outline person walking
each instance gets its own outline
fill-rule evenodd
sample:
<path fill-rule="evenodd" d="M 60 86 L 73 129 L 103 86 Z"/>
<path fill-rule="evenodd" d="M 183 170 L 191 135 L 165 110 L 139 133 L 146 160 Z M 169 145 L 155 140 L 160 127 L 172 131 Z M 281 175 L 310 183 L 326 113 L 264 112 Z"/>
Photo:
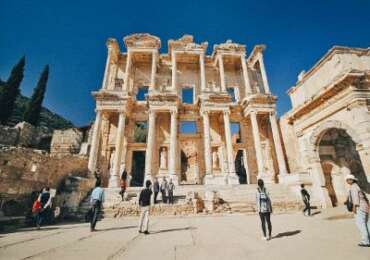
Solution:
<path fill-rule="evenodd" d="M 148 228 L 149 226 L 149 214 L 151 199 L 152 192 L 151 187 L 152 184 L 150 180 L 147 180 L 145 184 L 145 188 L 140 192 L 139 199 L 139 204 L 141 212 L 139 224 L 139 233 L 149 234 Z"/>
<path fill-rule="evenodd" d="M 36 216 L 36 223 L 37 229 L 40 229 L 43 222 L 46 218 L 48 215 L 48 211 L 50 211 L 51 205 L 51 200 L 50 189 L 49 187 L 45 187 L 40 194 L 38 198 L 39 204 L 40 202 L 40 207 Z"/>
<path fill-rule="evenodd" d="M 167 188 L 168 184 L 167 181 L 165 177 L 163 177 L 163 180 L 160 186 L 160 189 L 162 197 L 162 201 L 163 203 L 167 203 L 167 194 L 168 186 Z"/>
<path fill-rule="evenodd" d="M 100 187 L 101 185 L 101 183 L 99 179 L 96 183 L 94 190 L 92 192 L 90 202 L 91 206 L 91 210 L 92 214 L 90 221 L 90 230 L 91 232 L 95 231 L 95 228 L 98 218 L 101 208 L 102 204 L 104 201 L 104 190 Z"/>
<path fill-rule="evenodd" d="M 256 200 L 257 210 L 259 214 L 261 222 L 263 234 L 263 240 L 269 240 L 271 239 L 272 227 L 271 223 L 270 216 L 272 212 L 272 204 L 268 193 L 265 187 L 264 188 L 264 183 L 262 179 L 258 179 L 258 183 L 257 181 L 258 186 L 256 196 Z M 266 224 L 267 222 L 268 230 L 268 238 L 266 235 Z"/>
<path fill-rule="evenodd" d="M 157 197 L 160 190 L 160 187 L 159 182 L 157 176 L 156 178 L 155 176 L 153 185 L 154 199 L 154 204 L 158 203 L 157 202 Z"/>
<path fill-rule="evenodd" d="M 168 202 L 168 203 L 173 204 L 174 202 L 174 193 L 173 195 L 175 187 L 175 186 L 172 180 L 173 179 L 170 179 L 168 184 L 167 186 Z"/>
<path fill-rule="evenodd" d="M 351 204 L 351 206 L 346 205 L 351 209 L 355 216 L 355 221 L 361 235 L 361 241 L 357 246 L 364 247 L 370 247 L 370 228 L 369 205 L 369 201 L 365 193 L 361 189 L 358 184 L 358 179 L 354 175 L 350 174 L 345 177 L 346 183 L 350 186 L 349 190 L 347 203 Z M 352 209 L 350 208 L 352 205 Z"/>
<path fill-rule="evenodd" d="M 124 170 L 121 176 L 120 182 L 120 186 L 121 188 L 120 193 L 122 200 L 123 202 L 124 200 L 124 196 L 126 191 L 127 185 L 127 172 L 128 171 Z"/>
<path fill-rule="evenodd" d="M 303 184 L 301 184 L 301 194 L 303 202 L 305 206 L 305 208 L 303 210 L 303 214 L 306 215 L 306 211 L 308 212 L 307 216 L 311 216 L 310 198 L 310 196 L 308 192 L 305 188 L 305 185 Z"/>

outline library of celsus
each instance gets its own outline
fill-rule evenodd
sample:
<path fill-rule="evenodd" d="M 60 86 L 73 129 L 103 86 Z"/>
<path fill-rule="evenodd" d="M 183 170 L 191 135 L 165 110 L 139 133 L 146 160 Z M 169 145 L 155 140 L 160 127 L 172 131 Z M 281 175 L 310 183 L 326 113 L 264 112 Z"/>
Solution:
<path fill-rule="evenodd" d="M 117 41 L 113 38 L 107 41 L 108 55 L 101 89 L 93 93 L 96 103 L 96 119 L 93 127 L 88 170 L 101 174 L 105 187 L 117 187 L 121 173 L 126 169 L 130 179 L 130 186 L 143 186 L 144 181 L 155 177 L 172 179 L 176 185 L 195 184 L 208 186 L 221 185 L 255 184 L 259 177 L 267 183 L 277 183 L 285 185 L 309 184 L 315 198 L 325 206 L 343 201 L 344 174 L 350 171 L 357 175 L 366 188 L 370 177 L 370 124 L 369 105 L 370 49 L 332 48 L 309 72 L 300 74 L 297 84 L 289 90 L 293 108 L 279 119 L 276 114 L 276 97 L 271 93 L 264 63 L 264 45 L 255 45 L 248 54 L 246 46 L 229 40 L 224 43 L 214 45 L 211 53 L 207 42 L 196 43 L 191 35 L 185 35 L 177 40 L 168 40 L 167 53 L 161 53 L 161 39 L 149 34 L 134 34 L 123 38 L 126 52 L 122 52 Z"/>

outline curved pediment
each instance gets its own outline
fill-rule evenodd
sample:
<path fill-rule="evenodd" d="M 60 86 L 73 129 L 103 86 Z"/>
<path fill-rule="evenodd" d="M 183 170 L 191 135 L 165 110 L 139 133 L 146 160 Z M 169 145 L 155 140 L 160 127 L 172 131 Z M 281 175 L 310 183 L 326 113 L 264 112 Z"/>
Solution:
<path fill-rule="evenodd" d="M 194 39 L 192 35 L 183 35 L 180 39 L 176 40 L 171 39 L 171 40 L 168 41 L 168 45 L 169 53 L 171 53 L 171 50 L 191 51 L 201 50 L 206 51 L 208 44 L 208 42 L 204 42 L 199 44 L 194 42 Z"/>
<path fill-rule="evenodd" d="M 146 33 L 137 33 L 124 37 L 124 42 L 126 47 L 129 48 L 160 48 L 161 46 L 161 42 L 159 38 L 150 34 Z"/>

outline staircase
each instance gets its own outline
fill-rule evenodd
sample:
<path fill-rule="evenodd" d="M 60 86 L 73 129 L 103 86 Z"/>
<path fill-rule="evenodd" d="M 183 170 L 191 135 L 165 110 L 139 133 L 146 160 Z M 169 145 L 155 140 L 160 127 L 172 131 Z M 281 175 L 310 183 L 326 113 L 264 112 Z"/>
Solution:
<path fill-rule="evenodd" d="M 256 209 L 256 198 L 257 185 L 253 185 L 214 186 L 192 185 L 185 185 L 176 187 L 174 194 L 176 204 L 172 205 L 158 203 L 151 208 L 154 215 L 184 215 L 193 214 L 193 205 L 190 198 L 194 198 L 194 192 L 199 196 L 205 205 L 205 210 L 208 214 L 227 213 L 255 213 Z M 138 195 L 142 188 L 140 187 L 129 187 L 126 192 L 125 201 L 122 201 L 118 188 L 105 188 L 105 200 L 102 211 L 101 217 L 107 218 L 125 216 L 138 216 L 139 210 L 137 200 Z M 295 211 L 299 210 L 302 206 L 300 195 L 295 192 L 288 186 L 281 184 L 271 184 L 266 187 L 272 200 L 274 213 L 279 213 Z M 81 203 L 76 215 L 81 219 L 83 219 L 90 207 L 90 196 L 87 196 Z M 159 194 L 159 200 L 161 199 Z"/>

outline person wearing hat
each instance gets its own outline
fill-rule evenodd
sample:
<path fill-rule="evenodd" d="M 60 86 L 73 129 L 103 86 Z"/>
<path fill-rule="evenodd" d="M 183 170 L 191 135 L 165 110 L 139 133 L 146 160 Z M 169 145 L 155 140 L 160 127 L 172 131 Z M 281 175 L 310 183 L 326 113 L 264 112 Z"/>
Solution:
<path fill-rule="evenodd" d="M 370 229 L 369 206 L 369 201 L 364 193 L 359 186 L 357 178 L 354 175 L 350 174 L 345 177 L 346 182 L 350 185 L 348 197 L 348 201 L 352 202 L 353 206 L 352 210 L 355 215 L 356 224 L 361 234 L 361 241 L 358 245 L 362 247 L 370 247 Z"/>

